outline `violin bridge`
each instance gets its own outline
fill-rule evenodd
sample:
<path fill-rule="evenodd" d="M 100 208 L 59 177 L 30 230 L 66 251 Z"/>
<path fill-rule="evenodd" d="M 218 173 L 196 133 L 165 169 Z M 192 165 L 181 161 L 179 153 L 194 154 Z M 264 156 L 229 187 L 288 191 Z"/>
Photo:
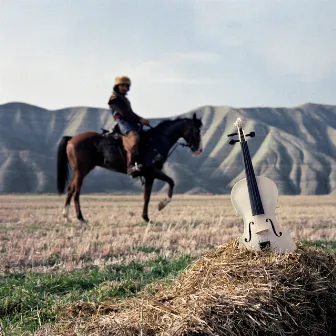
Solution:
<path fill-rule="evenodd" d="M 263 222 L 257 222 L 256 225 L 257 223 L 255 230 L 256 233 L 259 233 L 269 230 L 269 226 L 266 222 L 262 221 Z"/>

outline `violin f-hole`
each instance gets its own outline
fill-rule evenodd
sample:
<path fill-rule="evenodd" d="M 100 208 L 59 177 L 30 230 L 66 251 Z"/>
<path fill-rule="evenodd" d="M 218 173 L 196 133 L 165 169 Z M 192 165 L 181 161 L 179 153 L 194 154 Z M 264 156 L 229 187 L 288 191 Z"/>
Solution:
<path fill-rule="evenodd" d="M 245 238 L 245 242 L 250 242 L 252 237 L 251 234 L 251 225 L 254 225 L 254 222 L 250 222 L 249 225 L 249 239 Z"/>
<path fill-rule="evenodd" d="M 280 230 L 278 235 L 274 227 L 274 225 L 271 219 L 267 218 L 266 221 L 266 222 L 270 222 L 272 227 L 272 229 L 275 235 L 278 237 L 282 236 L 282 232 L 280 232 Z"/>

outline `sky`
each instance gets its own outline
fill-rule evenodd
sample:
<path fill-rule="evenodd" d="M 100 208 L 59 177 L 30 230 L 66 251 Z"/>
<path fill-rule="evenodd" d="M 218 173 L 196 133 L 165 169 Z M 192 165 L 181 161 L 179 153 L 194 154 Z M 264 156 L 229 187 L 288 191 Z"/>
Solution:
<path fill-rule="evenodd" d="M 0 104 L 17 101 L 40 106 L 52 110 L 77 106 L 108 108 L 107 102 L 117 75 L 128 75 L 133 82 L 128 96 L 134 111 L 142 117 L 169 117 L 187 112 L 204 105 L 242 107 L 292 107 L 307 103 L 336 104 L 336 0 L 308 0 L 114 0 L 0 0 Z"/>

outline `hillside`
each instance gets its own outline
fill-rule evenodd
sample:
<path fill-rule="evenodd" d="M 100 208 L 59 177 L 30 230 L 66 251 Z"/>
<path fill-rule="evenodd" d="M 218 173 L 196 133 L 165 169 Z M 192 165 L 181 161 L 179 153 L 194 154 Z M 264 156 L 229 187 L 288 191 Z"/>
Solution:
<path fill-rule="evenodd" d="M 240 179 L 245 177 L 242 154 L 239 145 L 229 146 L 227 134 L 234 132 L 235 128 L 233 124 L 238 116 L 246 121 L 245 132 L 256 131 L 256 137 L 249 140 L 249 146 L 256 175 L 263 175 L 270 178 L 277 184 L 280 194 L 328 194 L 336 192 L 336 106 L 311 104 L 290 108 L 237 108 L 207 106 L 198 108 L 183 115 L 190 116 L 194 111 L 203 121 L 203 142 L 204 152 L 201 156 L 193 157 L 187 148 L 178 148 L 169 159 L 165 166 L 165 171 L 176 181 L 176 193 L 230 193 L 232 186 Z M 0 193 L 56 193 L 56 152 L 59 141 L 63 135 L 74 135 L 87 130 L 100 132 L 100 127 L 111 128 L 114 122 L 108 109 L 77 107 L 51 111 L 39 107 L 21 103 L 0 104 Z M 96 168 L 84 181 L 83 192 L 138 192 L 143 191 L 140 182 L 123 175 Z M 154 191 L 163 191 L 167 188 L 162 182 L 156 181 L 154 187 Z M 161 119 L 151 120 L 152 125 L 157 124 Z"/>

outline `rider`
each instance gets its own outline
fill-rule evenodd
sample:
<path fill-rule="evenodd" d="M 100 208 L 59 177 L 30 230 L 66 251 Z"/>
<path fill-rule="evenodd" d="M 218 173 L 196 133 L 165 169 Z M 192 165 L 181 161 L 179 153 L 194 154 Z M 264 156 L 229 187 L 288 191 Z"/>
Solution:
<path fill-rule="evenodd" d="M 127 154 L 127 174 L 134 177 L 134 173 L 141 170 L 142 166 L 139 162 L 139 141 L 138 124 L 140 123 L 145 125 L 149 125 L 149 121 L 136 114 L 132 109 L 130 102 L 126 96 L 128 91 L 130 90 L 131 82 L 130 78 L 123 76 L 116 76 L 112 94 L 109 99 L 108 104 L 112 110 L 112 114 L 117 123 L 122 134 L 123 144 Z"/>

